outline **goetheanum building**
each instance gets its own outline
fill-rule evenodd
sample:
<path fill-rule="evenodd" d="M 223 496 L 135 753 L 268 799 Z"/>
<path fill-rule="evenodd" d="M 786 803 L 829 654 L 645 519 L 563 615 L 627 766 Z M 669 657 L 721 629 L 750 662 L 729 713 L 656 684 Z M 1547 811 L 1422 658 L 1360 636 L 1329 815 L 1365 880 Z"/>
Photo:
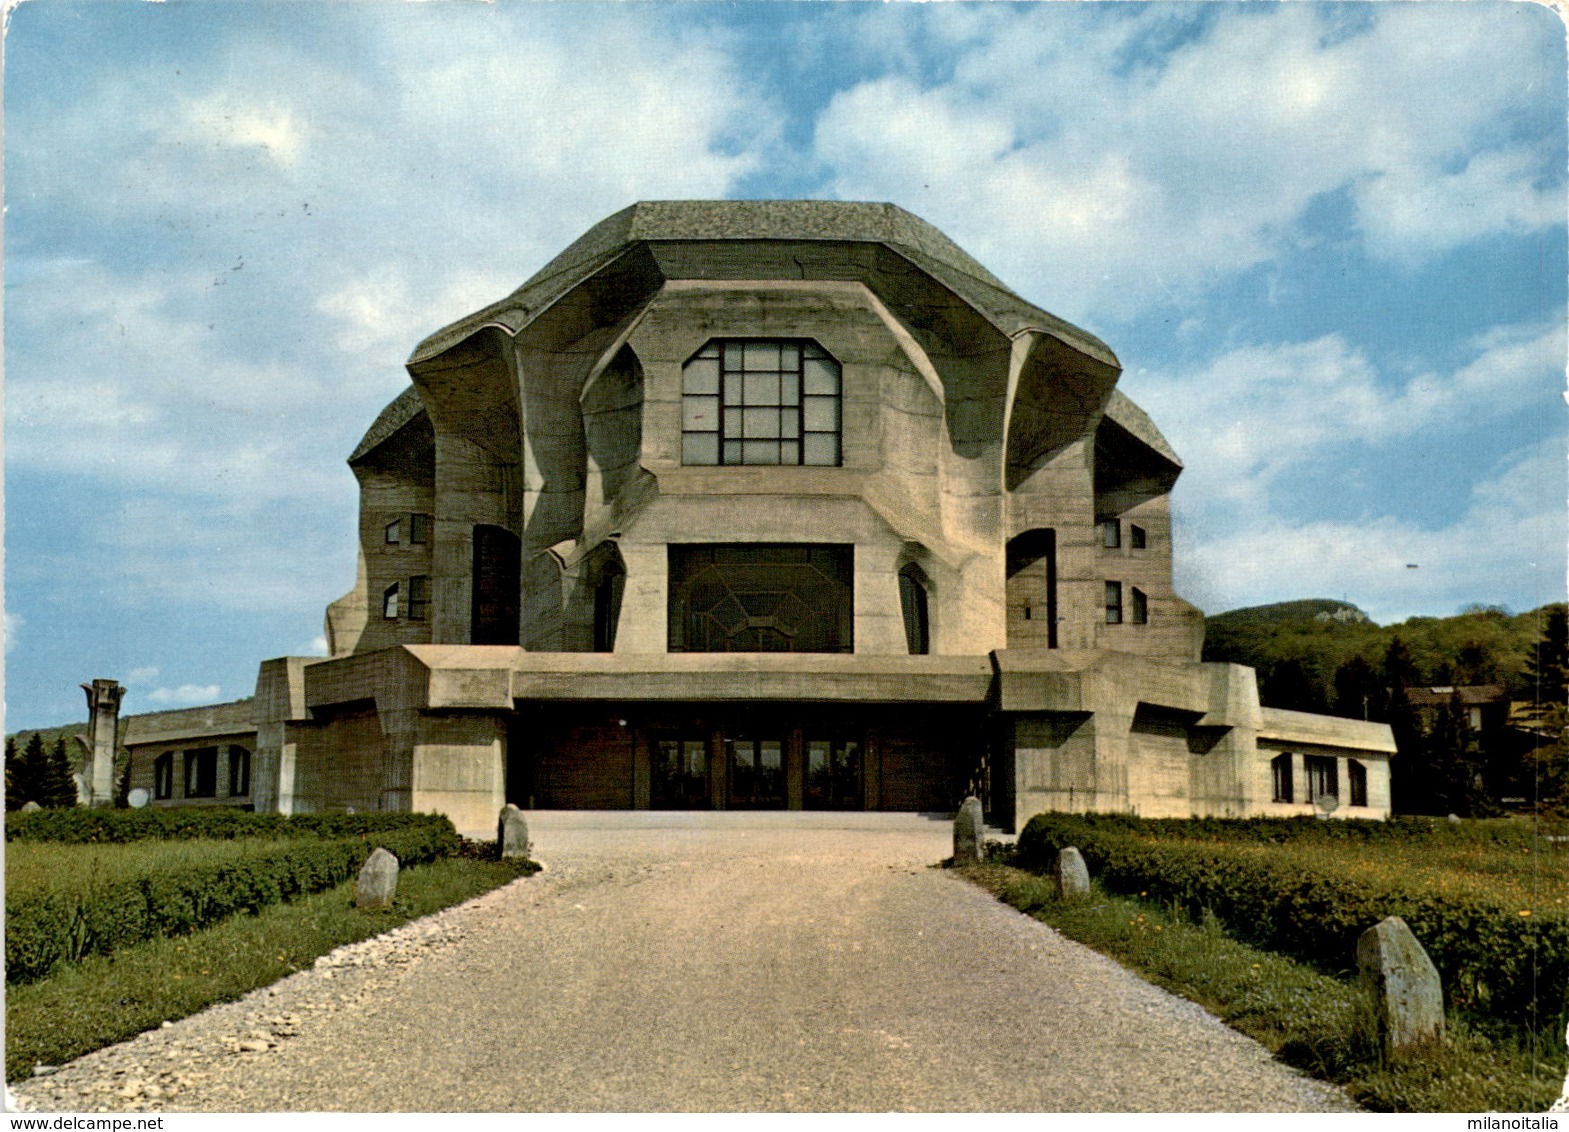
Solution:
<path fill-rule="evenodd" d="M 1120 363 L 1101 341 L 1021 299 L 937 230 L 891 204 L 815 202 L 643 202 L 598 223 L 513 294 L 426 338 L 406 364 L 413 384 L 381 413 L 348 461 L 360 485 L 360 566 L 354 588 L 327 609 L 330 659 L 266 661 L 258 681 L 251 788 L 256 808 L 438 810 L 469 830 L 490 826 L 499 807 L 950 810 L 972 790 L 1004 826 L 1044 810 L 1112 810 L 1154 815 L 1300 813 L 1333 796 L 1343 817 L 1388 814 L 1388 727 L 1260 707 L 1252 669 L 1200 661 L 1202 615 L 1172 591 L 1169 495 L 1182 464 L 1150 419 L 1116 388 Z"/>

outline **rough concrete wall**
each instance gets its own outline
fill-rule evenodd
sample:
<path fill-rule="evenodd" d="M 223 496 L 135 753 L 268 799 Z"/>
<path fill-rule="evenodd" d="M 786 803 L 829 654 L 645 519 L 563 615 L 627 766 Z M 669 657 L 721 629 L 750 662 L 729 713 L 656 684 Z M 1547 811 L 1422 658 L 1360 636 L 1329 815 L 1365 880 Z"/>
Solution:
<path fill-rule="evenodd" d="M 1015 774 L 1015 790 L 1018 828 L 1035 813 L 1051 811 L 1076 812 L 1117 810 L 1125 793 L 1125 784 L 1107 775 L 1096 761 L 1097 720 L 1088 712 L 1031 714 L 1010 720 Z"/>
<path fill-rule="evenodd" d="M 431 643 L 433 626 L 429 607 L 420 621 L 409 617 L 410 577 L 418 576 L 432 577 L 434 531 L 430 532 L 424 545 L 411 542 L 413 513 L 431 515 L 436 507 L 433 487 L 405 474 L 358 468 L 360 483 L 360 551 L 364 569 L 363 593 L 364 625 L 351 651 L 367 651 L 399 644 Z M 382 596 L 393 583 L 399 586 L 398 618 L 384 618 Z M 390 545 L 386 540 L 386 526 L 396 520 L 399 524 L 399 542 Z"/>
<path fill-rule="evenodd" d="M 132 746 L 128 748 L 131 760 L 130 789 L 146 789 L 152 807 L 222 806 L 237 807 L 252 804 L 257 786 L 255 749 L 256 743 L 255 735 L 250 732 L 224 736 L 209 736 Z M 213 797 L 187 799 L 184 794 L 184 752 L 207 747 L 217 747 L 217 762 L 216 791 Z M 239 746 L 252 753 L 250 792 L 238 796 L 231 794 L 230 765 L 230 746 Z M 155 797 L 155 761 L 166 753 L 172 755 L 173 779 L 173 797 L 161 800 Z"/>
<path fill-rule="evenodd" d="M 498 812 L 505 803 L 504 781 L 505 775 L 506 718 L 504 713 L 466 713 L 445 715 L 422 714 L 417 721 L 412 752 L 411 807 L 415 812 L 436 812 L 448 815 L 461 833 L 493 836 Z"/>
<path fill-rule="evenodd" d="M 1280 742 L 1266 739 L 1259 741 L 1257 758 L 1253 768 L 1251 787 L 1257 802 L 1252 812 L 1265 816 L 1310 816 L 1317 813 L 1315 805 L 1307 800 L 1306 757 L 1310 755 L 1336 759 L 1339 788 L 1339 804 L 1332 817 L 1338 819 L 1366 818 L 1383 819 L 1390 817 L 1390 764 L 1387 754 L 1371 752 L 1348 752 L 1342 749 L 1310 744 Z M 1292 760 L 1294 803 L 1278 803 L 1273 801 L 1272 759 L 1289 751 Z M 1367 770 L 1368 804 L 1364 807 L 1350 806 L 1350 783 L 1348 762 L 1359 761 Z"/>
<path fill-rule="evenodd" d="M 377 811 L 381 805 L 381 789 L 387 752 L 380 722 L 373 705 L 325 713 L 313 725 L 299 725 L 289 730 L 297 743 L 292 812 L 296 813 L 341 812 L 351 808 L 359 812 Z"/>
<path fill-rule="evenodd" d="M 519 401 L 511 342 L 499 329 L 489 328 L 437 358 L 409 369 L 429 415 L 435 436 L 434 544 L 431 564 L 432 584 L 429 640 L 434 643 L 469 643 L 472 611 L 473 528 L 480 524 L 499 526 L 518 533 L 522 508 L 518 497 L 518 469 L 523 458 Z"/>

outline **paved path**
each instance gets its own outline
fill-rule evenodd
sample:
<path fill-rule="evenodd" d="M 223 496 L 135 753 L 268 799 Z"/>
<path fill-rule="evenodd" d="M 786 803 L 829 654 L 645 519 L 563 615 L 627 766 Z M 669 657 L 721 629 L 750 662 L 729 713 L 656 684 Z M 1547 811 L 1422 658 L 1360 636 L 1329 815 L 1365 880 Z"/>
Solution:
<path fill-rule="evenodd" d="M 1020 1110 L 1265 1111 L 1349 1109 L 1342 1093 L 1296 1074 L 1192 1004 L 1168 995 L 932 865 L 951 850 L 950 824 L 912 815 L 542 814 L 529 815 L 537 854 L 549 870 L 383 938 L 354 946 L 272 988 L 86 1058 L 17 1089 L 23 1102 L 41 1109 L 465 1111 L 512 1110 Z"/>

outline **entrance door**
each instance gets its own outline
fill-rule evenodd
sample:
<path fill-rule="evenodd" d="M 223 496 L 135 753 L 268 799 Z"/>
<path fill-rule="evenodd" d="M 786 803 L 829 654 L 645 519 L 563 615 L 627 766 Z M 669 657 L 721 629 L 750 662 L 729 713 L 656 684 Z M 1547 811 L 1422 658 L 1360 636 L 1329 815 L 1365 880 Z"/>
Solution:
<path fill-rule="evenodd" d="M 782 738 L 736 738 L 727 742 L 729 757 L 730 807 L 736 809 L 782 809 L 786 807 L 786 780 L 784 766 L 785 743 Z"/>
<path fill-rule="evenodd" d="M 806 743 L 806 771 L 803 803 L 806 809 L 859 810 L 864 808 L 862 757 L 862 744 L 855 741 L 817 739 L 807 738 Z"/>
<path fill-rule="evenodd" d="M 708 756 L 706 739 L 698 738 L 654 739 L 650 770 L 650 806 L 654 809 L 708 809 L 710 805 Z"/>

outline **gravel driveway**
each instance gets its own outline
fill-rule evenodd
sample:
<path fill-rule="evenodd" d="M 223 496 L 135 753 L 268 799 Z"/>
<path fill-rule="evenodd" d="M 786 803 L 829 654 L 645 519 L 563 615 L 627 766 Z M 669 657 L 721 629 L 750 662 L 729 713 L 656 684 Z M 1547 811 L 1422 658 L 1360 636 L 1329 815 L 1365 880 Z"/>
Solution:
<path fill-rule="evenodd" d="M 558 813 L 529 814 L 536 854 L 548 870 L 374 940 L 344 948 L 275 986 L 87 1057 L 14 1089 L 22 1105 L 41 1110 L 373 1111 L 788 1110 L 1338 1111 L 1352 1108 L 1339 1091 L 1301 1076 L 1191 1004 L 1167 994 L 932 865 L 951 851 L 950 824 L 913 815 Z"/>

